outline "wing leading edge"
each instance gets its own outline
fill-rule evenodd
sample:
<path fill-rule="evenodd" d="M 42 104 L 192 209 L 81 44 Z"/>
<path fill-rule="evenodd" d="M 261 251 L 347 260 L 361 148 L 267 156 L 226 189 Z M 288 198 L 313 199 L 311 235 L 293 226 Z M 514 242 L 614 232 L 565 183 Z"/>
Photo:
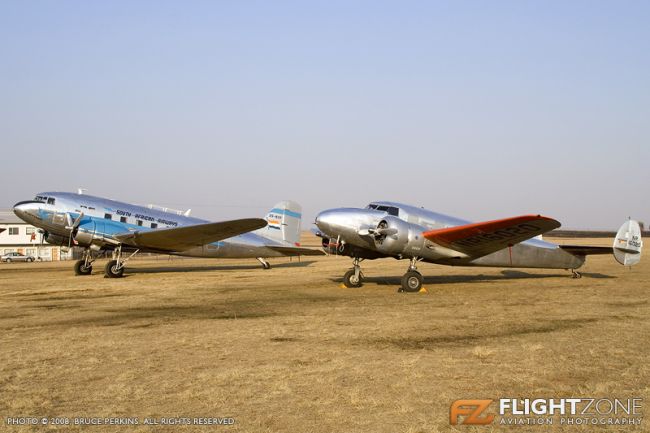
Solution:
<path fill-rule="evenodd" d="M 466 254 L 472 257 L 480 257 L 524 241 L 562 226 L 557 220 L 539 215 L 525 215 L 510 218 L 470 224 L 442 229 L 431 230 L 423 233 L 425 238 L 437 244 Z"/>
<path fill-rule="evenodd" d="M 263 219 L 251 218 L 186 226 L 148 231 L 136 231 L 114 235 L 116 239 L 125 244 L 134 247 L 159 251 L 176 252 L 184 251 L 194 247 L 205 245 L 265 227 L 268 223 Z"/>

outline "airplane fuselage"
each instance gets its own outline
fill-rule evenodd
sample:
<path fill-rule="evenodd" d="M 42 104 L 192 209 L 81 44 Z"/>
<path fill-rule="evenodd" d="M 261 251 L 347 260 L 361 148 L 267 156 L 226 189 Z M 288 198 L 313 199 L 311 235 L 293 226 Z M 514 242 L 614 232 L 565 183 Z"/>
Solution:
<path fill-rule="evenodd" d="M 330 240 L 334 240 L 340 254 L 369 259 L 384 257 L 391 257 L 399 259 L 416 257 L 423 262 L 457 266 L 476 266 L 572 269 L 578 269 L 585 261 L 585 257 L 571 254 L 561 249 L 558 245 L 538 239 L 530 239 L 512 246 L 478 258 L 474 258 L 437 244 L 425 238 L 422 234 L 428 231 L 466 225 L 468 221 L 421 208 L 394 202 L 381 201 L 372 203 L 364 209 L 356 208 L 340 208 L 323 211 L 316 217 L 316 224 L 323 235 Z M 383 220 L 396 232 L 379 243 L 376 237 L 369 235 Z"/>
<path fill-rule="evenodd" d="M 109 250 L 115 248 L 120 243 L 114 238 L 115 234 L 135 231 L 142 232 L 207 223 L 209 221 L 184 215 L 178 212 L 162 210 L 89 195 L 60 192 L 46 192 L 38 194 L 34 200 L 17 203 L 14 210 L 20 218 L 44 231 L 46 242 L 63 246 L 77 245 L 79 241 L 70 243 L 71 227 L 73 221 L 81 216 L 81 220 L 78 226 L 76 239 L 89 241 L 79 245 L 97 250 Z M 235 258 L 279 257 L 283 255 L 266 246 L 283 244 L 264 236 L 265 232 L 273 229 L 270 225 L 254 232 L 245 233 L 231 238 L 182 251 L 164 252 L 170 254 L 194 257 Z"/>

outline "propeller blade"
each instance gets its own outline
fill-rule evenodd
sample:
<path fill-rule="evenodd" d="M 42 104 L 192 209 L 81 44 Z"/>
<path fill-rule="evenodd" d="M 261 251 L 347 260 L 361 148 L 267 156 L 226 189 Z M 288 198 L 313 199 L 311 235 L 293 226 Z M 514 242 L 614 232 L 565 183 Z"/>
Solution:
<path fill-rule="evenodd" d="M 395 228 L 380 228 L 376 230 L 377 233 L 381 235 L 390 236 L 397 234 L 398 230 Z"/>
<path fill-rule="evenodd" d="M 84 216 L 84 212 L 81 212 L 77 218 L 73 221 L 72 220 L 70 214 L 66 214 L 67 219 L 68 223 L 68 226 L 66 226 L 66 229 L 71 229 L 73 230 L 79 227 L 81 221 Z"/>

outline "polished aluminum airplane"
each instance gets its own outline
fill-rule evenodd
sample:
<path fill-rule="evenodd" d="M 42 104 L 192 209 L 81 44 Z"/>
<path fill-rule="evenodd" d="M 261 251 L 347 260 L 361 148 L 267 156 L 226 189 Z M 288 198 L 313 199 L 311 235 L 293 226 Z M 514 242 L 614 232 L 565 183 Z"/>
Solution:
<path fill-rule="evenodd" d="M 109 277 L 122 277 L 126 262 L 138 252 L 146 252 L 195 257 L 226 258 L 257 258 L 265 269 L 271 268 L 266 258 L 273 257 L 310 255 L 323 255 L 321 251 L 300 247 L 301 208 L 296 202 L 283 201 L 275 205 L 264 218 L 252 218 L 215 222 L 190 217 L 190 210 L 183 212 L 152 205 L 141 206 L 83 194 L 81 189 L 79 193 L 59 192 L 45 192 L 37 194 L 33 200 L 19 202 L 14 207 L 14 213 L 24 221 L 39 228 L 43 239 L 50 244 L 66 247 L 76 246 L 84 248 L 83 258 L 75 263 L 74 269 L 77 275 L 90 275 L 96 252 L 113 251 L 113 258 L 105 265 L 105 275 Z"/>
<path fill-rule="evenodd" d="M 637 221 L 627 220 L 618 231 L 612 248 L 593 246 L 559 245 L 543 241 L 540 235 L 561 226 L 557 220 L 539 215 L 526 215 L 491 221 L 475 223 L 441 214 L 417 207 L 393 202 L 381 201 L 371 203 L 365 208 L 341 208 L 326 210 L 317 215 L 315 223 L 317 227 L 316 234 L 323 239 L 323 247 L 327 252 L 353 257 L 353 268 L 344 274 L 343 282 L 348 287 L 362 286 L 363 278 L 360 265 L 361 260 L 389 257 L 409 260 L 410 264 L 401 281 L 401 290 L 409 292 L 420 291 L 424 279 L 417 269 L 417 263 L 421 261 L 454 266 L 474 266 L 530 268 L 570 269 L 574 278 L 582 276 L 576 270 L 583 265 L 588 254 L 612 254 L 619 263 L 629 266 L 639 263 L 642 247 L 641 230 Z"/>

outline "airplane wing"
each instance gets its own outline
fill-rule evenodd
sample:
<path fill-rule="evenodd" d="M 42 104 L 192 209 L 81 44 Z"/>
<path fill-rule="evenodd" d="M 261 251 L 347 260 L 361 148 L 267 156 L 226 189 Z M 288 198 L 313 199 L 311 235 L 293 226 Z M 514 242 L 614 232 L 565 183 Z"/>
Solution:
<path fill-rule="evenodd" d="M 595 246 L 590 246 L 568 245 L 558 245 L 561 249 L 575 255 L 580 255 L 584 256 L 588 255 L 607 254 L 613 254 L 613 247 Z"/>
<path fill-rule="evenodd" d="M 147 231 L 137 231 L 118 234 L 113 237 L 127 245 L 138 248 L 172 252 L 182 251 L 232 237 L 244 233 L 265 227 L 267 223 L 264 219 L 252 218 L 185 226 Z"/>
<path fill-rule="evenodd" d="M 273 246 L 272 246 L 265 246 L 270 249 L 278 252 L 286 256 L 316 256 L 325 255 L 324 251 L 314 249 L 298 247 Z"/>
<path fill-rule="evenodd" d="M 472 257 L 480 257 L 505 248 L 529 239 L 559 227 L 560 223 L 553 219 L 539 215 L 526 215 L 504 219 L 470 224 L 448 228 L 431 230 L 423 233 L 425 238 L 437 244 L 466 254 Z"/>

